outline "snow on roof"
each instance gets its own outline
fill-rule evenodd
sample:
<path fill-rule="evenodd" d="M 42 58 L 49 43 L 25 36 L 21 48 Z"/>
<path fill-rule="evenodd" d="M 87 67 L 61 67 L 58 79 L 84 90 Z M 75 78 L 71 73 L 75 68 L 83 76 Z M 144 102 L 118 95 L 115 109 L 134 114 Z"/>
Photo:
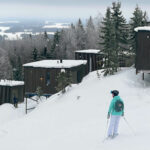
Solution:
<path fill-rule="evenodd" d="M 33 62 L 22 65 L 25 67 L 33 67 L 48 68 L 70 68 L 82 65 L 87 63 L 87 61 L 85 60 L 62 60 L 62 64 L 60 61 L 60 60 L 43 60 L 41 61 Z"/>
<path fill-rule="evenodd" d="M 88 49 L 86 50 L 78 50 L 75 52 L 82 53 L 91 53 L 96 54 L 100 52 L 100 50 L 94 49 Z"/>
<path fill-rule="evenodd" d="M 133 30 L 137 32 L 140 31 L 150 31 L 150 26 L 141 26 L 143 27 L 138 27 Z"/>
<path fill-rule="evenodd" d="M 24 85 L 24 82 L 22 81 L 16 81 L 10 80 L 6 80 L 2 79 L 4 80 L 0 80 L 0 86 L 15 86 Z"/>

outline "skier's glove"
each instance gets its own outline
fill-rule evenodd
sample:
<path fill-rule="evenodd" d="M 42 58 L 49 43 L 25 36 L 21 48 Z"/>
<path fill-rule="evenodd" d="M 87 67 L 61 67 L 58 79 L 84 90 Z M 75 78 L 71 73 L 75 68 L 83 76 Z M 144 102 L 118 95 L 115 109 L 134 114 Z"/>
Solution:
<path fill-rule="evenodd" d="M 110 114 L 108 112 L 107 119 L 111 118 L 110 117 Z"/>

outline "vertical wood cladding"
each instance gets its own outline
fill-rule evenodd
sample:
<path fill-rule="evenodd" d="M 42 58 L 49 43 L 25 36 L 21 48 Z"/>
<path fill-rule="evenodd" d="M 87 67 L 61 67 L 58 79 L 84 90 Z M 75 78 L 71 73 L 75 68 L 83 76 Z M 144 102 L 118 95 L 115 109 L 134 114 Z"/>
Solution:
<path fill-rule="evenodd" d="M 92 65 L 91 71 L 94 71 L 98 69 L 101 69 L 103 64 L 103 57 L 105 57 L 101 54 L 87 53 L 75 52 L 75 59 L 78 60 L 87 60 L 87 72 L 90 72 L 90 57 L 91 59 L 91 63 L 92 61 L 91 67 Z"/>
<path fill-rule="evenodd" d="M 0 104 L 7 103 L 12 103 L 13 105 L 14 101 L 13 102 L 14 95 L 18 100 L 19 102 L 23 102 L 24 100 L 24 85 L 14 86 L 4 86 L 0 85 Z"/>
<path fill-rule="evenodd" d="M 46 94 L 52 94 L 56 93 L 56 89 L 55 88 L 57 84 L 57 83 L 56 79 L 58 75 L 61 71 L 61 68 L 40 68 L 28 67 L 24 67 L 24 72 L 25 88 L 25 92 L 28 93 L 35 93 L 37 88 L 37 87 L 41 87 L 43 93 Z M 80 65 L 82 66 L 75 67 L 68 69 L 63 68 L 67 71 L 71 71 L 72 75 L 73 83 L 77 83 L 81 82 L 82 78 L 86 75 L 86 65 Z"/>
<path fill-rule="evenodd" d="M 137 71 L 140 70 L 150 70 L 150 31 L 138 31 L 136 34 L 136 67 Z"/>

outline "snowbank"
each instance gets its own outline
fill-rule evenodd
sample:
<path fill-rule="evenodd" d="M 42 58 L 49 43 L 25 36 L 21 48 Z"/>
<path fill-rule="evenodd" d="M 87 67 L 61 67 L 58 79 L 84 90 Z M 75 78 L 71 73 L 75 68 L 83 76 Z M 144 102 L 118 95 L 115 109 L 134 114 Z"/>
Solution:
<path fill-rule="evenodd" d="M 17 108 L 16 110 L 15 107 L 11 104 L 4 104 L 0 106 L 0 126 L 9 122 L 16 119 L 20 118 L 23 114 L 24 113 L 20 113 Z"/>
<path fill-rule="evenodd" d="M 147 75 L 145 81 L 141 81 L 141 74 L 135 75 L 135 69 L 129 68 L 121 71 L 115 75 L 106 77 L 97 78 L 96 71 L 91 73 L 85 78 L 81 84 L 73 86 L 68 92 L 63 95 L 56 94 L 49 98 L 46 102 L 42 103 L 33 111 L 21 119 L 3 125 L 3 130 L 7 133 L 0 137 L 0 146 L 2 150 L 42 150 L 40 149 L 47 150 L 86 150 L 134 150 L 149 150 L 150 145 L 149 141 L 150 135 L 150 118 L 148 114 L 150 113 L 150 75 Z M 125 116 L 130 124 L 133 128 L 136 135 L 134 136 L 132 132 L 123 119 L 120 121 L 120 135 L 115 139 L 102 143 L 106 127 L 106 120 L 107 112 L 110 101 L 112 99 L 110 91 L 110 90 L 117 89 L 120 91 L 120 95 L 125 103 Z M 1 125 L 0 127 L 0 133 L 1 131 Z"/>

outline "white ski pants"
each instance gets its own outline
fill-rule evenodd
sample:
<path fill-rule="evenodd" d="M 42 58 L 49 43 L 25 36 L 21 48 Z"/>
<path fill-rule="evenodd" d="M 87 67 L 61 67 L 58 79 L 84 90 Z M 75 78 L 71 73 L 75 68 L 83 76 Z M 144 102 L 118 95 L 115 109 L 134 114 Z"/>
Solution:
<path fill-rule="evenodd" d="M 106 135 L 111 136 L 117 134 L 118 134 L 118 129 L 119 123 L 121 116 L 115 115 L 111 115 L 111 117 L 108 130 L 108 134 Z"/>

